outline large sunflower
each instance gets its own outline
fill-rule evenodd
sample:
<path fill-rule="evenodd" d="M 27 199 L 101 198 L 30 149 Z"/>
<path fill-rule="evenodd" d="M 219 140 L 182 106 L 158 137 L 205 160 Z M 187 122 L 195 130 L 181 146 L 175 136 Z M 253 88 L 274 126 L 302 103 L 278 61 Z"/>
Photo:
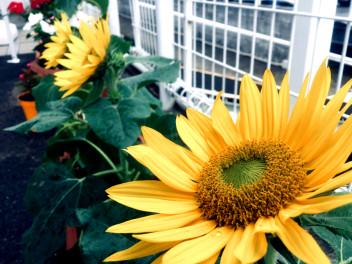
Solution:
<path fill-rule="evenodd" d="M 46 60 L 45 67 L 47 68 L 56 67 L 58 64 L 57 60 L 62 58 L 64 54 L 67 50 L 66 46 L 69 41 L 69 37 L 72 33 L 71 28 L 68 21 L 65 13 L 62 13 L 61 16 L 62 22 L 60 22 L 57 18 L 54 22 L 54 26 L 56 30 L 56 31 L 55 35 L 51 37 L 52 42 L 47 43 L 44 45 L 46 48 L 43 52 L 41 58 Z"/>
<path fill-rule="evenodd" d="M 319 69 L 307 94 L 308 76 L 305 80 L 290 118 L 289 113 L 289 99 L 288 74 L 284 77 L 279 94 L 274 78 L 269 70 L 265 71 L 261 92 L 247 74 L 243 78 L 240 90 L 240 113 L 235 124 L 220 98 L 221 92 L 216 98 L 210 118 L 192 109 L 187 109 L 187 118 L 179 116 L 176 121 L 178 133 L 190 150 L 174 144 L 157 132 L 147 127 L 141 128 L 146 144 L 127 148 L 127 152 L 152 171 L 161 181 L 153 180 L 130 182 L 114 186 L 107 190 L 110 198 L 127 206 L 156 214 L 118 224 L 109 228 L 107 232 L 120 233 L 135 233 L 134 237 L 141 241 L 130 248 L 110 256 L 104 261 L 117 261 L 133 259 L 166 251 L 154 263 L 215 263 L 222 250 L 221 263 L 253 263 L 266 255 L 268 245 L 266 234 L 276 234 L 291 252 L 306 263 L 330 263 L 328 258 L 310 234 L 303 229 L 292 219 L 302 214 L 318 214 L 352 202 L 352 194 L 329 196 L 323 194 L 352 182 L 352 162 L 345 163 L 352 149 L 352 117 L 348 118 L 336 131 L 341 116 L 351 104 L 351 100 L 339 111 L 352 82 L 348 82 L 324 107 L 330 84 L 331 77 L 325 61 Z"/>
<path fill-rule="evenodd" d="M 72 43 L 68 43 L 67 45 L 69 52 L 64 54 L 68 59 L 59 59 L 57 62 L 68 69 L 54 74 L 56 77 L 55 85 L 60 86 L 60 91 L 68 91 L 62 96 L 65 97 L 73 93 L 79 88 L 93 75 L 100 64 L 105 60 L 106 50 L 110 41 L 110 32 L 108 24 L 104 18 L 97 21 L 91 21 L 93 27 L 82 21 L 79 30 L 82 39 L 71 34 L 69 38 Z"/>

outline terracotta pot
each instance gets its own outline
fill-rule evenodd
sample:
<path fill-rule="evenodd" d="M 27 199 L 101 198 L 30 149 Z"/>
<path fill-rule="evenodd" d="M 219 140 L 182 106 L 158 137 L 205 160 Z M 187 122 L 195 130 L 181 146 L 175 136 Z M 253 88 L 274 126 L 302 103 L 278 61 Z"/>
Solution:
<path fill-rule="evenodd" d="M 39 62 L 39 58 L 37 57 L 32 63 L 30 67 L 31 70 L 37 74 L 41 76 L 50 75 L 48 74 L 53 74 L 58 71 L 60 70 L 58 69 L 47 69 L 41 66 L 40 66 Z"/>
<path fill-rule="evenodd" d="M 37 115 L 37 112 L 34 99 L 31 93 L 29 91 L 23 93 L 18 96 L 18 100 L 23 110 L 27 120 L 29 120 L 33 118 Z"/>

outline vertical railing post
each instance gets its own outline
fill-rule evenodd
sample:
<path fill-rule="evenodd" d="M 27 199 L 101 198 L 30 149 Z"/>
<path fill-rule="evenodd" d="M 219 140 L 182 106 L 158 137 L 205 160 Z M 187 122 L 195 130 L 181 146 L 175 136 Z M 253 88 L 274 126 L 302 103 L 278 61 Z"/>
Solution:
<path fill-rule="evenodd" d="M 139 0 L 132 0 L 132 10 L 133 14 L 132 15 L 133 21 L 133 26 L 134 40 L 135 46 L 137 49 L 141 49 L 141 28 L 140 9 Z"/>
<path fill-rule="evenodd" d="M 119 13 L 118 4 L 118 0 L 109 0 L 108 10 L 109 18 L 109 26 L 111 34 L 119 36 L 121 36 L 120 26 Z"/>
<path fill-rule="evenodd" d="M 185 16 L 184 21 L 184 50 L 183 67 L 184 81 L 186 85 L 186 89 L 191 89 L 192 87 L 192 34 L 193 22 L 192 0 L 186 0 L 185 3 L 184 12 Z"/>
<path fill-rule="evenodd" d="M 173 46 L 174 38 L 174 28 L 173 5 L 173 1 L 169 0 L 156 0 L 156 13 L 157 35 L 158 55 L 169 58 L 174 59 L 174 44 Z M 167 92 L 165 83 L 159 83 L 159 87 L 160 99 L 163 105 L 163 110 L 167 111 L 171 109 L 174 104 L 175 100 L 171 95 Z"/>
<path fill-rule="evenodd" d="M 290 79 L 290 90 L 296 93 L 299 93 L 301 86 L 306 75 L 309 71 L 311 73 L 310 78 L 314 75 L 316 71 L 324 59 L 328 56 L 330 48 L 334 21 L 330 19 L 315 18 L 304 16 L 297 16 L 296 23 L 293 27 L 294 31 L 292 35 L 293 37 L 293 43 L 291 43 L 291 49 L 293 49 L 291 54 L 289 63 Z M 330 16 L 334 16 L 336 11 L 337 0 L 313 0 L 309 1 L 303 0 L 298 0 L 297 6 L 297 11 L 307 12 L 315 14 Z M 296 100 L 296 97 L 291 96 L 291 103 L 290 105 L 291 111 Z"/>

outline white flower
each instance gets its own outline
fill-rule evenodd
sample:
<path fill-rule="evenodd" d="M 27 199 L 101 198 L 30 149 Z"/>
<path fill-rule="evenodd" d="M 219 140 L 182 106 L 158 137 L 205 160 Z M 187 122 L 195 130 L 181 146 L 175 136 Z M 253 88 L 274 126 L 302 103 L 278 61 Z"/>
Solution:
<path fill-rule="evenodd" d="M 90 24 L 90 19 L 100 17 L 101 15 L 100 9 L 96 6 L 86 2 L 87 1 L 82 1 L 78 6 L 77 12 L 72 16 L 69 20 L 70 25 L 73 27 L 79 28 L 82 21 L 88 24 Z"/>
<path fill-rule="evenodd" d="M 43 20 L 41 20 L 40 23 L 41 28 L 44 32 L 49 34 L 52 35 L 56 32 L 56 30 L 54 26 L 48 23 Z"/>
<path fill-rule="evenodd" d="M 40 13 L 35 14 L 31 13 L 28 18 L 28 22 L 24 25 L 23 30 L 27 31 L 31 30 L 33 26 L 37 24 L 37 23 L 43 19 L 43 15 L 44 14 Z"/>

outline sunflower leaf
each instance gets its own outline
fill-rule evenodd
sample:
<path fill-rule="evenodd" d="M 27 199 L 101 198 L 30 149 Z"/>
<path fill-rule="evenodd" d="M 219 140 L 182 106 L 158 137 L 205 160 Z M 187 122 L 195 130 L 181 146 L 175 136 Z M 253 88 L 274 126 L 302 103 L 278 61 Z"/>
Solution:
<path fill-rule="evenodd" d="M 337 259 L 339 264 L 340 263 L 352 263 L 352 240 L 348 239 L 346 239 L 343 237 L 335 234 L 329 230 L 329 229 L 322 226 L 314 226 L 316 227 L 312 227 L 312 229 L 316 235 L 317 235 L 322 239 L 328 244 L 330 245 L 333 250 L 335 254 L 333 257 Z"/>
<path fill-rule="evenodd" d="M 84 263 L 90 264 L 101 263 L 105 258 L 118 251 L 126 249 L 134 244 L 135 240 L 132 240 L 132 236 L 127 236 L 120 234 L 107 233 L 105 232 L 107 228 L 115 224 L 120 223 L 135 218 L 145 216 L 145 213 L 126 207 L 109 199 L 102 203 L 87 209 L 81 209 L 77 210 L 77 217 L 86 225 L 83 230 L 82 236 L 80 237 L 79 244 L 82 250 Z M 139 264 L 146 263 L 150 263 L 153 256 L 150 256 L 140 259 L 122 262 L 120 263 L 135 263 Z"/>
<path fill-rule="evenodd" d="M 82 180 L 75 178 L 67 168 L 61 164 L 49 163 L 44 163 L 37 169 L 29 183 L 26 193 L 25 198 L 27 210 L 31 213 L 34 218 L 32 226 L 26 232 L 23 237 L 23 242 L 25 246 L 25 253 L 26 263 L 43 263 L 47 259 L 65 243 L 65 228 L 68 224 L 68 220 L 73 216 L 82 186 Z M 60 215 L 66 217 L 57 217 Z"/>
<path fill-rule="evenodd" d="M 78 4 L 80 4 L 81 0 L 56 0 L 57 6 L 57 8 L 61 9 L 70 17 L 74 14 L 77 8 Z"/>
<path fill-rule="evenodd" d="M 43 77 L 38 85 L 32 89 L 32 93 L 35 99 L 36 105 L 36 109 L 39 111 L 46 110 L 48 109 L 47 102 L 53 101 L 60 100 L 62 96 L 64 93 L 59 91 L 59 87 L 55 85 L 54 84 L 55 76 L 53 75 L 47 75 Z"/>
<path fill-rule="evenodd" d="M 43 132 L 48 131 L 60 125 L 72 117 L 81 106 L 81 100 L 77 97 L 68 97 L 61 100 L 53 101 L 46 103 L 46 109 L 38 112 L 38 115 L 34 118 L 27 121 L 5 129 L 7 131 L 15 131 L 19 133 L 27 133 L 32 130 L 39 132 Z"/>
<path fill-rule="evenodd" d="M 323 226 L 329 228 L 333 233 L 338 234 L 348 239 L 352 239 L 352 224 L 351 226 L 352 218 L 352 203 L 347 205 L 343 206 L 327 212 L 313 215 L 302 215 L 299 217 L 300 221 L 302 227 L 319 226 Z"/>
<path fill-rule="evenodd" d="M 114 146 L 119 147 L 121 143 L 125 138 L 126 136 L 123 129 L 123 126 L 120 115 L 115 107 L 111 102 L 103 98 L 101 98 L 83 110 L 87 121 L 91 126 L 96 135 L 106 142 Z"/>
<path fill-rule="evenodd" d="M 111 35 L 111 37 L 107 52 L 107 56 L 113 56 L 113 54 L 119 53 L 124 54 L 128 52 L 131 45 L 131 42 L 126 41 L 123 39 L 114 35 Z"/>
<path fill-rule="evenodd" d="M 160 82 L 171 83 L 175 82 L 178 76 L 179 62 L 169 59 L 154 56 L 142 57 L 139 59 L 135 57 L 129 56 L 126 59 L 126 65 L 133 63 L 150 63 L 156 65 L 152 70 L 144 72 L 138 75 L 131 77 L 123 79 L 123 83 L 129 87 L 133 91 L 137 90 L 143 87 L 156 82 Z"/>

